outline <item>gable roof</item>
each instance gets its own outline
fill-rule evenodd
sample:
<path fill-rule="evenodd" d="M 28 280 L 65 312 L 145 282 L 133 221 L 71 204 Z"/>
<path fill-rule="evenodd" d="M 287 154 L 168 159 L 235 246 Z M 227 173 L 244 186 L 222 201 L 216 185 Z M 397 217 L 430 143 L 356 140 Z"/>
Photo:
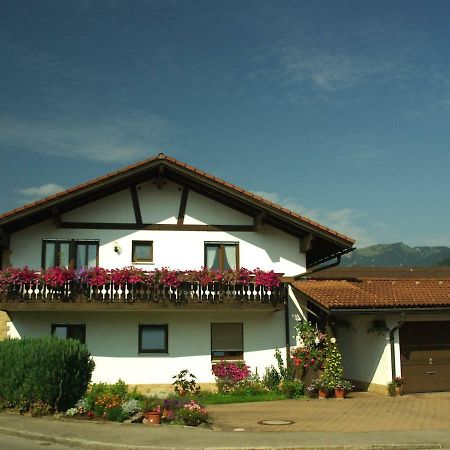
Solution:
<path fill-rule="evenodd" d="M 450 268 L 417 268 L 409 269 L 387 268 L 355 268 L 352 273 L 352 268 L 336 269 L 316 274 L 315 279 L 311 279 L 293 282 L 294 287 L 310 300 L 331 312 L 339 310 L 368 310 L 406 308 L 421 308 L 419 309 L 450 306 Z"/>
<path fill-rule="evenodd" d="M 22 229 L 40 221 L 54 217 L 55 211 L 59 214 L 148 180 L 154 178 L 166 178 L 196 191 L 208 197 L 255 217 L 262 216 L 265 222 L 301 238 L 312 234 L 314 241 L 313 247 L 308 253 L 308 267 L 347 251 L 353 246 L 354 240 L 349 237 L 243 189 L 167 155 L 161 153 L 148 159 L 107 174 L 37 201 L 33 202 L 0 215 L 0 228 L 9 233 Z"/>

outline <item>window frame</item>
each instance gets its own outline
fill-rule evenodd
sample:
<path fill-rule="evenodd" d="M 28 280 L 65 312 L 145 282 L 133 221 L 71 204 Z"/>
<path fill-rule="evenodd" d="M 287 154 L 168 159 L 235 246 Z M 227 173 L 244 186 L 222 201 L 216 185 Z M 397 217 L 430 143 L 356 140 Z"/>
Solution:
<path fill-rule="evenodd" d="M 244 322 L 211 322 L 210 327 L 210 347 L 211 361 L 220 361 L 224 360 L 229 361 L 244 361 Z M 226 353 L 226 350 L 213 350 L 213 325 L 223 325 L 228 324 L 241 325 L 241 346 L 242 348 L 239 355 L 228 355 L 224 354 L 223 356 L 217 356 L 213 355 L 214 352 L 223 351 Z"/>
<path fill-rule="evenodd" d="M 131 260 L 133 264 L 139 264 L 143 263 L 144 264 L 153 263 L 154 258 L 153 245 L 154 241 L 152 240 L 132 240 L 132 249 Z M 135 258 L 135 252 L 136 246 L 142 245 L 146 245 L 144 244 L 149 244 L 150 246 L 150 258 L 146 258 L 138 259 Z"/>
<path fill-rule="evenodd" d="M 226 242 L 204 241 L 204 267 L 207 267 L 207 247 L 215 247 L 219 249 L 219 266 L 218 270 L 222 271 L 224 270 L 225 256 L 225 247 L 230 246 L 235 246 L 235 252 L 236 266 L 234 270 L 238 270 L 240 267 L 240 257 L 239 242 Z"/>
<path fill-rule="evenodd" d="M 69 244 L 69 269 L 75 269 L 80 267 L 76 267 L 77 245 L 96 245 L 96 267 L 100 266 L 99 265 L 99 255 L 100 239 L 52 239 L 54 238 L 46 239 L 42 239 L 42 244 L 41 265 L 42 269 L 46 269 L 46 244 L 55 244 L 54 256 L 54 260 L 55 264 L 51 267 L 60 267 L 60 248 L 61 244 Z"/>
<path fill-rule="evenodd" d="M 56 337 L 54 333 L 56 328 L 59 327 L 66 327 L 68 332 L 70 328 L 76 327 L 80 327 L 82 331 L 82 339 L 78 341 L 84 344 L 86 343 L 86 324 L 78 323 L 52 323 L 51 326 L 51 336 Z M 67 336 L 66 339 L 77 339 L 77 338 L 69 336 Z"/>
<path fill-rule="evenodd" d="M 168 354 L 168 324 L 139 324 L 138 331 L 138 354 Z M 164 331 L 164 349 L 151 349 L 147 348 L 145 350 L 142 346 L 142 331 L 147 328 L 160 329 Z"/>

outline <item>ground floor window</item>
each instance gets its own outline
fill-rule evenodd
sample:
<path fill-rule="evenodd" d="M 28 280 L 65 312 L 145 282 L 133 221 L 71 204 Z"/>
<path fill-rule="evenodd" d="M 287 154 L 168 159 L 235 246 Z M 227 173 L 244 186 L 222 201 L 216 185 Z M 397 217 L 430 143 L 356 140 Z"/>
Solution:
<path fill-rule="evenodd" d="M 168 353 L 168 324 L 144 324 L 139 326 L 139 340 L 138 349 L 139 353 Z"/>
<path fill-rule="evenodd" d="M 214 360 L 226 359 L 231 360 L 243 360 L 243 323 L 211 323 L 211 359 Z"/>
<path fill-rule="evenodd" d="M 80 342 L 85 343 L 86 330 L 86 326 L 83 324 L 51 324 L 51 335 L 62 339 L 66 339 L 70 338 L 79 340 Z"/>

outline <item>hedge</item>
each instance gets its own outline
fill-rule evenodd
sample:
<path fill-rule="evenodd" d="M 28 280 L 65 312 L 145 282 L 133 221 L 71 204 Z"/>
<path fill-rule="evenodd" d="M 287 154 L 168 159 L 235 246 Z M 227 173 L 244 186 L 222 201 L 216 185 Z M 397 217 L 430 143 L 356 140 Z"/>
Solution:
<path fill-rule="evenodd" d="M 73 406 L 84 394 L 88 386 L 95 365 L 86 346 L 73 338 L 65 340 L 54 337 L 45 337 L 43 338 L 29 338 L 18 340 L 9 340 L 0 342 L 0 400 L 3 407 L 18 408 L 23 411 L 31 408 L 34 403 L 44 403 L 54 410 L 63 411 Z"/>

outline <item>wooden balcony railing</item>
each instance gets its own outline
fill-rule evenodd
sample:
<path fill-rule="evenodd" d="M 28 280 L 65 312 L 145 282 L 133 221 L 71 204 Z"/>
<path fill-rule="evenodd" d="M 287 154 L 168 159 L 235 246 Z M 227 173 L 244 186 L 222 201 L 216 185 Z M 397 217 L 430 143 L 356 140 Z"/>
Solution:
<path fill-rule="evenodd" d="M 278 305 L 287 302 L 287 285 L 282 283 L 277 287 L 269 288 L 253 284 L 221 283 L 214 282 L 204 286 L 197 283 L 183 282 L 177 287 L 171 287 L 163 285 L 149 286 L 141 283 L 120 285 L 109 283 L 99 286 L 90 286 L 73 281 L 58 287 L 52 287 L 39 283 L 15 285 L 11 285 L 6 289 L 0 292 L 0 302 L 3 306 L 7 304 L 27 303 L 31 304 L 44 303 L 97 303 L 110 304 L 155 303 L 176 305 L 195 304 L 259 304 Z"/>

